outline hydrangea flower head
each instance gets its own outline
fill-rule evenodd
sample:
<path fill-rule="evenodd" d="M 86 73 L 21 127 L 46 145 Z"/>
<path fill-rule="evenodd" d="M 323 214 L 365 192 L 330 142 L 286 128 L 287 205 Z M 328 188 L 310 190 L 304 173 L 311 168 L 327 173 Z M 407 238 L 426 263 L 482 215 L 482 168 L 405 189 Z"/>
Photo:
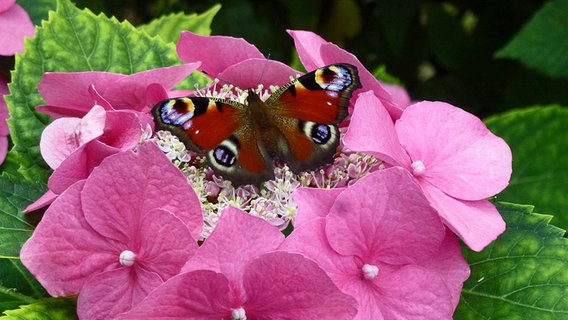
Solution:
<path fill-rule="evenodd" d="M 356 304 L 352 297 L 340 292 L 327 275 L 312 261 L 300 255 L 281 251 L 274 251 L 282 242 L 284 238 L 277 228 L 270 225 L 261 219 L 253 217 L 238 209 L 230 207 L 224 210 L 217 227 L 192 258 L 188 260 L 181 274 L 171 279 L 153 291 L 147 298 L 131 311 L 123 315 L 118 319 L 170 319 L 174 318 L 195 319 L 350 319 L 356 314 Z"/>
<path fill-rule="evenodd" d="M 448 227 L 458 234 L 470 248 L 480 251 L 505 230 L 505 224 L 495 207 L 485 199 L 498 193 L 507 186 L 511 173 L 511 152 L 507 144 L 500 138 L 492 134 L 478 118 L 460 109 L 443 102 L 420 102 L 406 108 L 400 119 L 393 123 L 380 101 L 372 93 L 366 92 L 359 95 L 349 129 L 343 141 L 350 149 L 373 155 L 383 160 L 390 165 L 403 167 L 410 172 L 430 202 L 436 209 Z"/>
<path fill-rule="evenodd" d="M 110 156 L 101 163 L 86 180 L 77 182 L 67 189 L 48 209 L 32 236 L 24 245 L 21 251 L 21 261 L 53 296 L 64 296 L 79 293 L 78 304 L 78 316 L 93 319 L 106 319 L 129 309 L 145 297 L 152 289 L 179 272 L 187 259 L 197 248 L 197 240 L 202 224 L 199 202 L 183 176 L 163 155 L 158 148 L 149 143 L 141 146 L 138 153 L 126 152 Z"/>

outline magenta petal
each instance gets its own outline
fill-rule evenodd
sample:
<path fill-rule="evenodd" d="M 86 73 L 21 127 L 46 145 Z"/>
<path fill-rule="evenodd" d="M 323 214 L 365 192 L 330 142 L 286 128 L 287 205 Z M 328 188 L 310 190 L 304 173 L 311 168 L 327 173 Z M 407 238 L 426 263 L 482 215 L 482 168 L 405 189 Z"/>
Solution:
<path fill-rule="evenodd" d="M 214 77 L 228 67 L 244 60 L 252 58 L 265 58 L 255 46 L 248 43 L 245 39 L 223 36 L 203 36 L 192 33 L 188 31 L 181 32 L 180 38 L 177 44 L 177 52 L 179 57 L 186 63 L 201 61 L 201 70 L 206 71 L 209 75 Z"/>
<path fill-rule="evenodd" d="M 28 15 L 24 9 L 16 3 L 5 11 L 0 11 L 0 36 L 0 55 L 9 56 L 13 55 L 17 52 L 23 52 L 24 48 L 24 37 L 33 37 L 35 30 L 35 28 Z"/>
<path fill-rule="evenodd" d="M 118 268 L 118 246 L 108 240 L 101 237 L 85 220 L 81 207 L 80 194 L 85 182 L 78 182 L 72 186 L 57 199 L 52 204 L 46 212 L 30 239 L 24 244 L 20 253 L 21 261 L 52 296 L 63 296 L 77 293 L 89 277 L 104 270 L 114 263 Z"/>
<path fill-rule="evenodd" d="M 368 292 L 370 286 L 364 286 L 357 296 L 371 298 L 365 302 L 361 302 L 362 307 L 356 319 L 373 319 L 368 310 L 377 305 L 385 319 L 407 319 L 411 320 L 434 319 L 452 319 L 454 308 L 451 301 L 451 296 L 449 290 L 446 286 L 442 275 L 422 267 L 410 265 L 402 268 L 375 282 L 379 288 L 372 299 Z"/>
<path fill-rule="evenodd" d="M 461 201 L 449 196 L 432 186 L 423 187 L 424 193 L 429 200 L 432 206 L 436 209 L 446 225 L 453 231 L 473 250 L 480 251 L 498 237 L 501 233 L 505 231 L 506 226 L 504 221 L 499 213 L 493 204 L 486 200 L 472 201 Z"/>
<path fill-rule="evenodd" d="M 74 152 L 62 162 L 52 174 L 48 181 L 48 188 L 57 194 L 60 194 L 70 186 L 76 182 L 87 178 L 95 167 L 99 165 L 103 159 L 120 151 L 120 150 L 106 145 L 96 140 L 94 140 L 82 146 Z"/>
<path fill-rule="evenodd" d="M 142 127 L 140 119 L 136 113 L 130 110 L 122 110 L 118 111 L 111 111 L 107 112 L 107 120 L 105 124 L 105 134 L 98 140 L 108 145 L 119 149 L 126 150 L 134 148 L 140 141 L 140 137 L 142 133 Z"/>
<path fill-rule="evenodd" d="M 411 104 L 411 99 L 408 93 L 404 88 L 397 85 L 381 82 L 382 87 L 389 93 L 394 104 L 404 109 L 405 108 Z"/>
<path fill-rule="evenodd" d="M 438 253 L 432 256 L 429 260 L 425 261 L 422 265 L 430 270 L 438 272 L 439 274 L 443 275 L 443 279 L 451 294 L 451 299 L 454 310 L 458 305 L 464 281 L 470 276 L 470 269 L 468 264 L 464 259 L 461 252 L 461 248 L 455 235 L 451 230 L 447 229 L 445 238 L 439 249 Z"/>
<path fill-rule="evenodd" d="M 160 285 L 162 282 L 159 276 L 152 272 L 139 268 L 135 271 L 125 267 L 121 267 L 118 269 L 112 270 L 97 274 L 90 278 L 82 288 L 77 301 L 77 313 L 79 318 L 97 320 L 110 319 L 116 315 L 129 310 L 147 296 L 150 291 Z"/>
<path fill-rule="evenodd" d="M 170 90 L 181 81 L 188 76 L 200 66 L 200 63 L 190 63 L 186 64 L 161 68 L 153 69 L 129 75 L 118 80 L 111 86 L 107 87 L 102 94 L 116 109 L 128 109 L 147 112 L 150 112 L 150 104 L 146 98 L 147 87 L 151 84 L 158 83 L 163 86 L 166 90 Z"/>
<path fill-rule="evenodd" d="M 0 0 L 0 12 L 3 12 L 9 9 L 16 3 L 16 0 Z"/>
<path fill-rule="evenodd" d="M 265 85 L 266 88 L 271 85 L 276 85 L 281 86 L 290 82 L 291 77 L 295 77 L 299 72 L 284 64 L 279 61 L 255 58 L 244 60 L 228 67 L 217 76 L 221 81 L 238 87 L 242 89 L 255 88 L 261 83 Z"/>
<path fill-rule="evenodd" d="M 358 256 L 366 262 L 373 262 L 377 259 L 383 262 L 391 264 L 399 264 L 416 263 L 430 256 L 435 252 L 445 236 L 445 230 L 438 216 L 411 177 L 403 168 L 391 168 L 375 172 L 361 179 L 338 196 L 327 218 L 326 232 L 329 243 L 339 254 Z"/>
<path fill-rule="evenodd" d="M 420 177 L 449 195 L 463 200 L 479 200 L 497 194 L 507 186 L 511 173 L 511 152 L 507 144 L 500 138 L 491 133 L 481 120 L 461 109 L 442 102 L 420 102 L 408 107 L 395 126 L 400 140 L 413 161 L 420 160 L 424 163 L 426 169 Z"/>
<path fill-rule="evenodd" d="M 96 71 L 89 72 L 49 72 L 45 73 L 43 78 L 38 85 L 39 92 L 48 106 L 52 106 L 69 108 L 73 105 L 73 109 L 77 112 L 82 113 L 81 117 L 89 111 L 96 102 L 89 91 L 90 86 L 94 85 L 97 90 L 102 93 L 117 80 L 126 77 L 126 75 Z"/>
<path fill-rule="evenodd" d="M 0 164 L 2 164 L 7 154 L 8 148 L 8 138 L 4 136 L 0 136 Z"/>
<path fill-rule="evenodd" d="M 58 194 L 56 194 L 50 190 L 49 190 L 33 203 L 27 206 L 22 212 L 24 213 L 28 213 L 39 209 L 45 207 L 53 202 L 58 196 Z"/>
<path fill-rule="evenodd" d="M 288 34 L 294 39 L 294 44 L 299 56 L 300 60 L 302 64 L 307 70 L 312 70 L 324 66 L 325 64 L 324 60 L 321 58 L 320 51 L 321 46 L 329 42 L 322 38 L 318 35 L 312 32 L 299 30 L 287 30 Z"/>
<path fill-rule="evenodd" d="M 298 205 L 297 213 L 293 223 L 294 227 L 297 228 L 306 222 L 319 217 L 325 217 L 328 213 L 337 197 L 345 188 L 322 189 L 318 188 L 306 188 L 302 187 L 293 192 L 293 199 Z"/>
<path fill-rule="evenodd" d="M 104 131 L 106 119 L 106 111 L 101 107 L 95 105 L 82 119 L 74 118 L 62 118 L 54 121 L 46 127 L 42 134 L 40 142 L 40 150 L 44 159 L 52 169 L 56 169 L 63 161 L 80 147 L 86 143 L 101 136 Z"/>
<path fill-rule="evenodd" d="M 278 229 L 262 219 L 251 215 L 239 209 L 232 207 L 228 207 L 223 210 L 220 218 L 214 230 L 197 252 L 186 264 L 181 271 L 186 272 L 201 269 L 206 269 L 223 273 L 229 280 L 233 284 L 239 284 L 246 264 L 253 259 L 264 253 L 274 250 L 281 244 L 284 239 L 283 235 Z"/>
<path fill-rule="evenodd" d="M 91 225 L 104 236 L 116 239 L 124 237 L 137 229 L 136 223 L 132 219 L 142 212 L 147 212 L 157 207 L 172 212 L 186 224 L 190 231 L 193 238 L 199 239 L 202 227 L 202 216 L 200 203 L 195 193 L 188 183 L 185 176 L 176 168 L 156 145 L 152 143 L 144 143 L 139 149 L 137 153 L 126 151 L 106 158 L 91 174 L 86 184 L 82 199 L 86 217 Z"/>
<path fill-rule="evenodd" d="M 357 99 L 349 127 L 347 132 L 343 139 L 345 146 L 349 149 L 373 155 L 390 164 L 410 168 L 410 159 L 402 147 L 398 139 L 395 129 L 394 123 L 379 99 L 370 91 L 360 93 Z"/>
<path fill-rule="evenodd" d="M 260 319 L 352 319 L 357 312 L 357 303 L 352 297 L 345 294 L 340 291 L 321 268 L 314 262 L 300 255 L 286 252 L 273 252 L 264 254 L 247 265 L 243 278 L 243 282 L 247 297 L 247 302 L 244 307 L 248 317 Z"/>
<path fill-rule="evenodd" d="M 179 273 L 182 267 L 190 256 L 194 254 L 198 247 L 197 240 L 193 239 L 189 231 L 183 222 L 170 212 L 162 209 L 154 209 L 140 216 L 139 226 L 135 233 L 140 237 L 132 245 L 140 248 L 138 254 L 138 261 L 144 270 L 152 271 L 159 275 L 164 281 Z"/>
<path fill-rule="evenodd" d="M 154 290 L 140 303 L 130 311 L 121 315 L 116 318 L 121 320 L 130 319 L 136 320 L 141 319 L 151 319 L 210 320 L 229 319 L 231 314 L 231 304 L 229 298 L 229 283 L 225 277 L 221 274 L 206 270 L 200 270 L 182 274 L 172 278 Z"/>

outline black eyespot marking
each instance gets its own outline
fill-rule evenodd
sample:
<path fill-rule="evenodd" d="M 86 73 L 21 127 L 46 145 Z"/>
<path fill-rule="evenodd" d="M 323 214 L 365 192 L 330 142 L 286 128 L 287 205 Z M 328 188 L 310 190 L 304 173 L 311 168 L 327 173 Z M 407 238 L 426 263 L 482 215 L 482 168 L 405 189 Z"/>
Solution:
<path fill-rule="evenodd" d="M 220 145 L 214 149 L 213 154 L 214 158 L 218 164 L 219 164 L 226 167 L 230 167 L 234 165 L 236 160 L 236 156 L 232 150 L 231 150 L 227 147 L 223 145 Z"/>
<path fill-rule="evenodd" d="M 325 144 L 331 139 L 332 135 L 331 131 L 328 125 L 322 124 L 317 124 L 312 127 L 311 133 L 311 137 L 314 142 L 318 144 Z"/>
<path fill-rule="evenodd" d="M 194 105 L 194 116 L 197 116 L 206 113 L 209 105 L 209 101 L 206 99 L 196 99 L 192 100 L 192 101 Z"/>

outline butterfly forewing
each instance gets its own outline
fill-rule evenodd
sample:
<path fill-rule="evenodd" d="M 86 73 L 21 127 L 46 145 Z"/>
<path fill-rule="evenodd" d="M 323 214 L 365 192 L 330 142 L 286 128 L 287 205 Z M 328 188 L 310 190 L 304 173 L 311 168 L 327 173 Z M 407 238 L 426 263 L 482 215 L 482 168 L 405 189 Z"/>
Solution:
<path fill-rule="evenodd" d="M 242 125 L 242 117 L 237 116 L 241 108 L 233 102 L 203 97 L 185 97 L 163 101 L 154 106 L 152 111 L 155 121 L 157 130 L 168 130 L 175 134 L 189 149 L 200 152 L 204 152 L 213 149 L 230 136 Z M 241 109 L 246 108 L 243 104 Z"/>
<path fill-rule="evenodd" d="M 275 113 L 284 117 L 292 118 L 319 123 L 338 123 L 345 119 L 348 113 L 349 101 L 352 95 L 353 91 L 361 87 L 358 75 L 357 70 L 354 66 L 347 64 L 335 64 L 318 69 L 304 75 L 284 86 L 270 97 L 266 102 L 269 105 L 274 108 Z"/>

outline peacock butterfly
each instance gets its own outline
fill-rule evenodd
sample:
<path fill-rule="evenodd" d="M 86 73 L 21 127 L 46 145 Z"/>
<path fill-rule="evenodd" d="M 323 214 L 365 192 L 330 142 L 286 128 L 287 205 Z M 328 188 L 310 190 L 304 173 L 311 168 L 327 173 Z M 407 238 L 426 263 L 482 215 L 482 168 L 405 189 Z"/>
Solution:
<path fill-rule="evenodd" d="M 274 177 L 273 160 L 278 159 L 286 162 L 293 172 L 311 170 L 331 162 L 339 142 L 339 132 L 337 124 L 346 118 L 350 99 L 354 90 L 361 87 L 356 67 L 350 64 L 340 63 L 320 68 L 306 74 L 281 87 L 264 101 L 251 89 L 247 90 L 246 105 L 231 100 L 203 97 L 186 97 L 164 100 L 155 105 L 152 110 L 157 130 L 169 130 L 181 140 L 189 150 L 205 154 L 209 165 L 216 173 L 229 180 L 236 186 L 243 184 L 259 184 Z"/>

